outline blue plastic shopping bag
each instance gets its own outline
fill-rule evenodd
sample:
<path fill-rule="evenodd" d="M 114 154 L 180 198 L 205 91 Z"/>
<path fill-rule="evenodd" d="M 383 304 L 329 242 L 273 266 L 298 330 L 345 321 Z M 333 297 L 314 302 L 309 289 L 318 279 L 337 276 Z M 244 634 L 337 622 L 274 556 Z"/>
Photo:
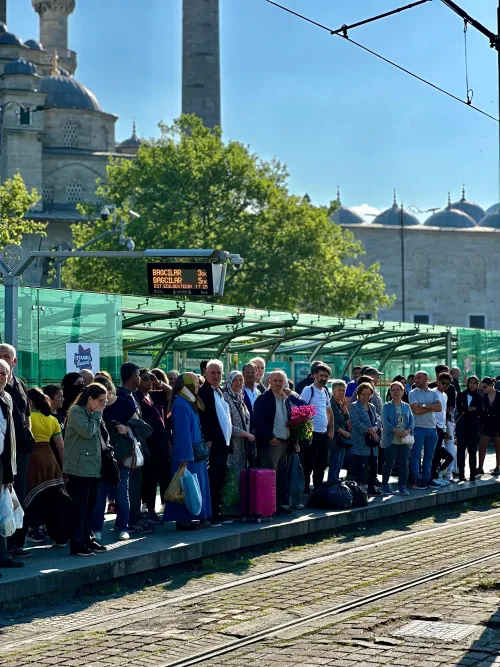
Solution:
<path fill-rule="evenodd" d="M 202 495 L 197 475 L 190 473 L 186 467 L 184 474 L 180 479 L 184 495 L 184 501 L 188 511 L 192 516 L 197 516 L 201 513 L 202 505 Z"/>

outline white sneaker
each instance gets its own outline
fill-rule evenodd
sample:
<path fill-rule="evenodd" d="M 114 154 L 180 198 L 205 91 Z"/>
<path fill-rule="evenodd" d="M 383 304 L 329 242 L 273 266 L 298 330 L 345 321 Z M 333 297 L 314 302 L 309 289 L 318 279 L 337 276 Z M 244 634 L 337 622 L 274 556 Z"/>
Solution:
<path fill-rule="evenodd" d="M 130 539 L 130 537 L 129 533 L 125 531 L 121 531 L 119 534 L 118 539 L 121 541 L 126 541 Z"/>
<path fill-rule="evenodd" d="M 224 519 L 220 522 L 224 525 L 228 525 L 233 523 L 233 519 Z"/>
<path fill-rule="evenodd" d="M 94 537 L 96 541 L 100 543 L 102 537 L 102 533 L 100 532 L 94 532 Z"/>

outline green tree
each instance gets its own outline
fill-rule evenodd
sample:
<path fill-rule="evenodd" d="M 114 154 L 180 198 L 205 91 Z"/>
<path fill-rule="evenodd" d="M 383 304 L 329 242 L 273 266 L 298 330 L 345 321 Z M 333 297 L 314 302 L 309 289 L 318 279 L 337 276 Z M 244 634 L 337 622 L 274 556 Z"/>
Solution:
<path fill-rule="evenodd" d="M 38 202 L 40 198 L 36 190 L 28 191 L 21 175 L 18 173 L 0 185 L 0 247 L 2 248 L 9 244 L 21 244 L 23 236 L 27 234 L 38 234 L 45 237 L 46 223 L 35 222 L 25 218 L 31 208 Z"/>
<path fill-rule="evenodd" d="M 290 196 L 287 187 L 288 172 L 280 162 L 259 160 L 248 147 L 234 141 L 224 144 L 219 130 L 210 131 L 194 116 L 183 116 L 171 126 L 161 125 L 162 137 L 142 146 L 135 160 L 116 159 L 108 166 L 107 183 L 99 185 L 98 194 L 108 201 L 116 202 L 120 208 L 119 214 L 131 207 L 141 213 L 141 219 L 127 221 L 127 232 L 136 242 L 136 248 L 218 248 L 240 253 L 246 260 L 240 272 L 228 271 L 224 302 L 254 307 L 305 311 L 352 316 L 362 311 L 376 312 L 378 307 L 390 305 L 391 299 L 384 294 L 384 284 L 377 264 L 366 268 L 360 263 L 352 264 L 364 251 L 351 233 L 330 222 L 326 208 L 312 206 L 308 197 Z M 71 288 L 142 293 L 147 291 L 144 261 L 94 259 L 67 262 L 63 274 L 67 285 Z M 74 242 L 79 247 L 108 228 L 110 224 L 99 221 L 73 226 Z M 117 249 L 117 239 L 108 237 L 94 247 L 102 249 Z M 95 211 L 86 208 L 87 215 L 95 217 Z"/>

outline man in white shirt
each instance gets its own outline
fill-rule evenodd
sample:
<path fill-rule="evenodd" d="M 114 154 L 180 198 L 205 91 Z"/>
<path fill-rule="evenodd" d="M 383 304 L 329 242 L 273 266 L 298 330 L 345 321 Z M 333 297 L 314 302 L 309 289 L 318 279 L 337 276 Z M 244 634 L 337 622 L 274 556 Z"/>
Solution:
<path fill-rule="evenodd" d="M 410 454 L 410 466 L 414 489 L 425 489 L 431 487 L 439 488 L 440 485 L 435 483 L 431 476 L 432 463 L 437 441 L 437 436 L 435 414 L 442 411 L 442 403 L 437 390 L 428 387 L 428 373 L 420 370 L 415 376 L 416 388 L 409 392 L 409 403 L 415 418 L 415 424 L 414 435 L 415 441 Z M 424 451 L 423 461 L 421 465 L 422 450 Z"/>
<path fill-rule="evenodd" d="M 325 364 L 320 364 L 315 368 L 314 380 L 313 384 L 304 388 L 300 397 L 309 405 L 314 405 L 316 409 L 316 414 L 313 419 L 313 435 L 312 440 L 304 456 L 305 492 L 309 493 L 310 480 L 312 472 L 314 488 L 323 482 L 325 471 L 328 465 L 329 440 L 334 438 L 334 425 L 333 412 L 330 405 L 330 398 L 326 386 L 331 374 L 331 369 Z"/>
<path fill-rule="evenodd" d="M 444 443 L 450 439 L 448 434 L 447 423 L 447 411 L 448 397 L 447 392 L 452 382 L 452 376 L 447 372 L 443 372 L 438 375 L 437 382 L 437 390 L 442 406 L 442 410 L 435 413 L 436 427 L 438 438 L 432 464 L 432 478 L 439 485 L 444 486 L 450 484 L 444 473 L 453 460 L 453 456 L 447 449 Z"/>

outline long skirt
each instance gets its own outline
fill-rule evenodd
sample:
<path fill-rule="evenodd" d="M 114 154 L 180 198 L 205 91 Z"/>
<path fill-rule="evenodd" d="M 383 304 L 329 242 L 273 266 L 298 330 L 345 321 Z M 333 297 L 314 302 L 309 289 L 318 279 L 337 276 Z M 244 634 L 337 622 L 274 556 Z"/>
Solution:
<path fill-rule="evenodd" d="M 25 503 L 25 529 L 30 526 L 46 525 L 49 536 L 58 543 L 63 543 L 67 541 L 69 532 L 69 515 L 71 504 L 71 500 L 66 489 L 61 468 L 52 450 L 50 443 L 46 442 L 37 442 L 30 456 L 27 477 L 27 493 Z"/>

